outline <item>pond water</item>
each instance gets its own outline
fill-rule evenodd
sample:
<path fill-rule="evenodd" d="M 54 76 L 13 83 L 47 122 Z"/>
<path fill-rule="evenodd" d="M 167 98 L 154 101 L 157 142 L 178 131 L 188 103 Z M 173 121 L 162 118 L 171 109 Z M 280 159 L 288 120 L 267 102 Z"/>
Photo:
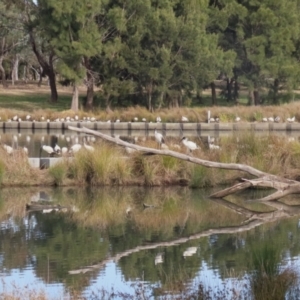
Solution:
<path fill-rule="evenodd" d="M 281 202 L 273 202 L 269 205 L 253 201 L 265 195 L 264 191 L 245 192 L 231 197 L 225 200 L 215 200 L 208 197 L 214 190 L 179 188 L 142 188 L 138 187 L 116 188 L 80 188 L 51 188 L 6 188 L 0 190 L 0 295 L 22 293 L 22 299 L 30 299 L 40 291 L 50 299 L 107 299 L 114 292 L 112 299 L 152 299 L 167 296 L 179 296 L 197 294 L 199 286 L 214 299 L 254 299 L 251 279 L 254 275 L 259 276 L 263 262 L 267 259 L 268 269 L 263 272 L 277 278 L 288 269 L 300 276 L 300 214 L 299 197 L 290 197 Z M 284 290 L 287 299 L 299 299 L 300 291 L 297 282 Z"/>

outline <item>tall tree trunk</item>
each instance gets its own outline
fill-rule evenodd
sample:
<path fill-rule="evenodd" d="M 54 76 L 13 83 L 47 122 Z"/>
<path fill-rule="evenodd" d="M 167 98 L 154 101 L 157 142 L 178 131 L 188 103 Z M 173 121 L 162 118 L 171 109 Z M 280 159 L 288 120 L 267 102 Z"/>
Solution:
<path fill-rule="evenodd" d="M 254 98 L 254 94 L 253 90 L 250 90 L 249 88 L 248 95 L 248 101 L 250 106 L 254 106 L 255 102 Z"/>
<path fill-rule="evenodd" d="M 277 78 L 274 80 L 273 93 L 273 104 L 278 104 L 278 98 L 279 84 L 279 80 Z"/>
<path fill-rule="evenodd" d="M 227 85 L 226 83 L 227 95 L 227 102 L 231 102 L 232 100 L 232 90 L 233 82 L 234 82 L 233 78 L 229 79 L 228 77 L 226 80 Z"/>
<path fill-rule="evenodd" d="M 75 111 L 76 113 L 78 110 L 79 105 L 78 96 L 78 88 L 76 84 L 77 83 L 74 83 L 73 88 L 73 93 L 72 97 L 71 110 Z"/>
<path fill-rule="evenodd" d="M 4 88 L 8 87 L 7 80 L 6 82 L 6 77 L 5 70 L 3 66 L 3 58 L 5 57 L 1 56 L 0 57 L 0 70 L 2 79 L 2 83 L 3 87 L 6 87 Z"/>
<path fill-rule="evenodd" d="M 211 82 L 210 87 L 211 85 L 211 90 L 212 102 L 212 106 L 215 106 L 216 104 L 216 87 L 214 82 L 215 81 Z"/>
<path fill-rule="evenodd" d="M 45 75 L 47 75 L 49 80 L 51 92 L 51 97 L 50 101 L 55 104 L 58 100 L 58 95 L 56 85 L 56 77 L 53 64 L 54 56 L 55 56 L 53 50 L 52 52 L 49 56 L 48 61 L 46 59 L 43 55 L 38 49 L 32 32 L 30 32 L 30 40 L 32 47 L 33 51 L 35 54 L 40 64 L 43 69 Z"/>
<path fill-rule="evenodd" d="M 18 81 L 19 80 L 18 76 L 19 62 L 19 56 L 20 55 L 16 54 L 12 62 L 12 72 L 11 76 L 12 80 L 12 85 L 14 85 L 15 81 Z"/>
<path fill-rule="evenodd" d="M 88 110 L 92 110 L 93 106 L 94 94 L 94 78 L 91 73 L 90 70 L 91 68 L 89 59 L 86 57 L 84 57 L 84 62 L 86 70 L 87 82 L 86 81 L 87 91 L 85 107 Z"/>
<path fill-rule="evenodd" d="M 254 102 L 255 106 L 261 105 L 260 104 L 260 95 L 258 89 L 256 88 L 253 93 L 254 97 Z"/>

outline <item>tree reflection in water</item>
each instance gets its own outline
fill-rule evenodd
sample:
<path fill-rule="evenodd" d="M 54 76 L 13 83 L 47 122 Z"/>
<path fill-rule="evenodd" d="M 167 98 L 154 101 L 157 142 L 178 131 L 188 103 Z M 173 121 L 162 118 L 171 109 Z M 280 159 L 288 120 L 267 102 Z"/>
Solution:
<path fill-rule="evenodd" d="M 201 270 L 204 263 L 211 269 L 219 273 L 221 279 L 243 278 L 245 270 L 249 270 L 250 282 L 246 292 L 256 297 L 268 293 L 267 287 L 278 286 L 278 295 L 285 295 L 297 278 L 290 268 L 286 271 L 282 270 L 283 254 L 289 252 L 292 258 L 300 255 L 300 241 L 298 223 L 299 208 L 295 199 L 287 199 L 285 203 L 274 201 L 262 204 L 242 201 L 244 194 L 226 199 L 208 199 L 209 191 L 180 188 L 165 189 L 123 188 L 79 189 L 69 188 L 43 190 L 48 196 L 47 201 L 70 208 L 67 212 L 45 214 L 25 211 L 24 206 L 37 191 L 32 189 L 1 190 L 1 206 L 0 215 L 2 222 L 0 241 L 2 259 L 1 267 L 9 270 L 26 268 L 29 264 L 35 271 L 36 276 L 46 283 L 63 282 L 67 290 L 80 294 L 87 289 L 96 278 L 103 276 L 106 264 L 113 261 L 118 265 L 125 280 L 133 282 L 141 280 L 152 286 L 154 295 L 189 295 L 202 291 L 207 297 L 211 291 L 201 283 L 190 286 Z M 273 240 L 274 249 L 263 246 Z M 184 255 L 188 249 L 196 250 L 190 255 Z M 251 252 L 253 257 L 252 264 L 248 264 Z M 155 265 L 158 254 L 163 258 Z M 128 206 L 132 208 L 129 216 L 126 212 Z M 252 198 L 247 193 L 247 199 Z"/>

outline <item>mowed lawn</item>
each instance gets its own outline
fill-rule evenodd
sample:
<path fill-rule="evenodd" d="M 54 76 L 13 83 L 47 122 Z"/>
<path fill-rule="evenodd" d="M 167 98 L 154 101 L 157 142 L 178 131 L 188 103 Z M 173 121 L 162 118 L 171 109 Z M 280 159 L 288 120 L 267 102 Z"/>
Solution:
<path fill-rule="evenodd" d="M 14 86 L 10 85 L 6 88 L 0 87 L 0 109 L 11 109 L 29 112 L 46 109 L 48 110 L 59 111 L 69 110 L 71 106 L 72 92 L 72 87 L 64 87 L 58 86 L 58 103 L 53 103 L 49 102 L 51 93 L 50 91 L 50 87 L 45 85 L 38 87 L 37 84 L 23 84 L 21 85 L 16 85 Z M 80 103 L 85 94 L 84 86 L 80 90 Z"/>

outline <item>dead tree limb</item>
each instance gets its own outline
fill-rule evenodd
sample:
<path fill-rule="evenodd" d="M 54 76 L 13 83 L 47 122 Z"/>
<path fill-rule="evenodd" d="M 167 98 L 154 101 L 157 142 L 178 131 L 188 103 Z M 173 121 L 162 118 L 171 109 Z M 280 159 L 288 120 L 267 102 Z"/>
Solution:
<path fill-rule="evenodd" d="M 250 187 L 259 187 L 275 189 L 276 191 L 270 195 L 258 200 L 261 201 L 271 201 L 279 199 L 287 195 L 300 193 L 300 182 L 264 172 L 247 165 L 234 163 L 224 163 L 209 161 L 174 151 L 168 150 L 160 150 L 141 146 L 129 143 L 117 138 L 112 137 L 106 134 L 83 127 L 81 128 L 71 126 L 67 127 L 71 130 L 96 136 L 121 146 L 131 148 L 145 153 L 169 156 L 190 162 L 210 168 L 217 168 L 221 169 L 241 171 L 258 178 L 254 179 L 243 179 L 245 182 L 237 184 L 229 188 L 227 188 L 211 195 L 211 197 L 218 198 L 222 198 L 226 196 Z"/>

